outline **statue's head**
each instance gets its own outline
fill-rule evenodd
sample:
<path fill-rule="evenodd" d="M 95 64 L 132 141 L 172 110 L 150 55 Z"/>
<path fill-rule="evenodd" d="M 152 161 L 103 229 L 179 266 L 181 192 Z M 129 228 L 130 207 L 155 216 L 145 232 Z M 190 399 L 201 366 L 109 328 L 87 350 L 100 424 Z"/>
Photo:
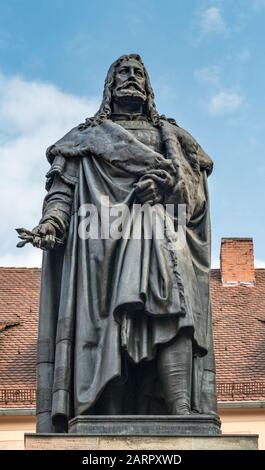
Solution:
<path fill-rule="evenodd" d="M 116 64 L 113 75 L 114 81 L 112 85 L 111 96 L 112 94 L 112 100 L 120 102 L 130 100 L 143 102 L 146 102 L 148 90 L 146 88 L 146 81 L 147 73 L 145 68 L 139 56 L 135 54 L 132 54 L 119 59 L 119 63 L 114 63 Z"/>
<path fill-rule="evenodd" d="M 144 104 L 144 109 L 148 119 L 155 125 L 159 125 L 164 118 L 164 116 L 160 116 L 156 109 L 153 92 L 147 71 L 139 55 L 137 54 L 131 54 L 127 55 L 124 55 L 117 59 L 110 67 L 105 80 L 103 96 L 102 102 L 98 111 L 93 118 L 87 119 L 85 123 L 79 126 L 80 129 L 99 124 L 105 120 L 111 117 L 113 101 L 132 100 L 141 100 Z"/>

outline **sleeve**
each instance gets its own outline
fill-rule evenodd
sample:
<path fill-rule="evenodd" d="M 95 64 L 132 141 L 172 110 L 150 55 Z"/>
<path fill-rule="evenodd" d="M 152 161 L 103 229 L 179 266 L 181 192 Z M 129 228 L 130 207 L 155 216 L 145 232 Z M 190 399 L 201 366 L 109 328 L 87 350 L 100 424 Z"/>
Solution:
<path fill-rule="evenodd" d="M 64 238 L 69 226 L 71 216 L 72 206 L 75 188 L 78 181 L 79 163 L 80 159 L 71 159 L 60 156 L 55 158 L 49 171 L 46 176 L 47 178 L 46 188 L 48 192 L 44 200 L 43 207 L 42 217 L 39 223 L 41 224 L 46 222 L 50 222 L 55 227 L 58 238 Z"/>
<path fill-rule="evenodd" d="M 47 195 L 44 200 L 42 217 L 39 223 L 42 224 L 46 222 L 50 222 L 55 227 L 57 236 L 60 238 L 63 238 L 68 228 L 70 220 L 71 214 L 72 203 L 74 191 L 74 186 L 71 185 L 65 182 L 59 175 L 55 175 L 52 183 Z"/>

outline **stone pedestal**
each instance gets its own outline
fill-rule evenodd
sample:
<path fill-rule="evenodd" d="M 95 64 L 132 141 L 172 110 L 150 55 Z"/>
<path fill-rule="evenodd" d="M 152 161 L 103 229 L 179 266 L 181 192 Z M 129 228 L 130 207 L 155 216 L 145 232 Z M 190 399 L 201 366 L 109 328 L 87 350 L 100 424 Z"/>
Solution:
<path fill-rule="evenodd" d="M 190 415 L 186 416 L 77 416 L 69 422 L 69 434 L 25 434 L 25 450 L 106 450 L 174 450 L 258 450 L 258 435 L 220 435 L 220 421 L 217 416 L 209 415 Z"/>
<path fill-rule="evenodd" d="M 128 416 L 123 415 L 117 416 L 92 416 L 86 415 L 74 417 L 69 423 L 69 433 L 77 433 L 92 436 L 96 435 L 103 436 L 153 436 L 200 435 L 218 435 L 222 433 L 220 429 L 221 423 L 219 417 L 215 415 L 192 414 L 194 415 L 173 415 L 145 416 L 135 415 Z"/>

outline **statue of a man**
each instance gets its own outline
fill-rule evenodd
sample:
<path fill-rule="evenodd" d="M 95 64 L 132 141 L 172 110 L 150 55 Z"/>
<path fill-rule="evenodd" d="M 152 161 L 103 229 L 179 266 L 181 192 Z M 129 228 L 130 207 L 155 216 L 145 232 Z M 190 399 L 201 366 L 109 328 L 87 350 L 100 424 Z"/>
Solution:
<path fill-rule="evenodd" d="M 212 171 L 212 161 L 191 135 L 156 110 L 153 92 L 147 72 L 139 55 L 131 54 L 121 57 L 111 65 L 105 81 L 103 100 L 98 112 L 84 123 L 73 129 L 54 145 L 48 148 L 47 155 L 51 168 L 47 175 L 47 195 L 44 202 L 42 218 L 35 229 L 33 243 L 44 250 L 42 273 L 38 349 L 37 432 L 67 431 L 68 420 L 77 415 L 166 414 L 216 413 L 215 372 L 213 352 L 209 287 L 210 265 L 210 230 L 207 176 Z M 134 205 L 147 206 L 147 211 L 134 211 L 132 217 L 122 219 L 127 234 L 132 232 L 132 227 L 149 218 L 154 210 L 165 238 L 145 237 L 145 229 L 141 228 L 139 237 L 112 237 L 107 234 L 103 215 L 107 209 L 106 199 L 110 209 L 118 210 L 125 204 L 131 213 Z M 173 232 L 177 230 L 179 204 L 186 208 L 186 242 L 179 250 L 171 249 L 174 242 Z M 94 219 L 98 222 L 99 236 L 85 236 L 83 215 L 91 211 L 91 206 L 95 208 Z M 165 225 L 165 213 L 160 209 L 172 204 L 175 209 L 169 216 L 172 230 Z"/>

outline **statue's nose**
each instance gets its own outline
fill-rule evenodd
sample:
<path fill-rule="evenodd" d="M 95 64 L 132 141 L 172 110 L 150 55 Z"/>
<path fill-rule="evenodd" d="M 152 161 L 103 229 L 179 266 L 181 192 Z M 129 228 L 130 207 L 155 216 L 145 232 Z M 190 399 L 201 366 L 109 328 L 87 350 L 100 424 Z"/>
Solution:
<path fill-rule="evenodd" d="M 129 74 L 129 78 L 135 78 L 135 74 L 134 69 L 130 69 Z"/>

